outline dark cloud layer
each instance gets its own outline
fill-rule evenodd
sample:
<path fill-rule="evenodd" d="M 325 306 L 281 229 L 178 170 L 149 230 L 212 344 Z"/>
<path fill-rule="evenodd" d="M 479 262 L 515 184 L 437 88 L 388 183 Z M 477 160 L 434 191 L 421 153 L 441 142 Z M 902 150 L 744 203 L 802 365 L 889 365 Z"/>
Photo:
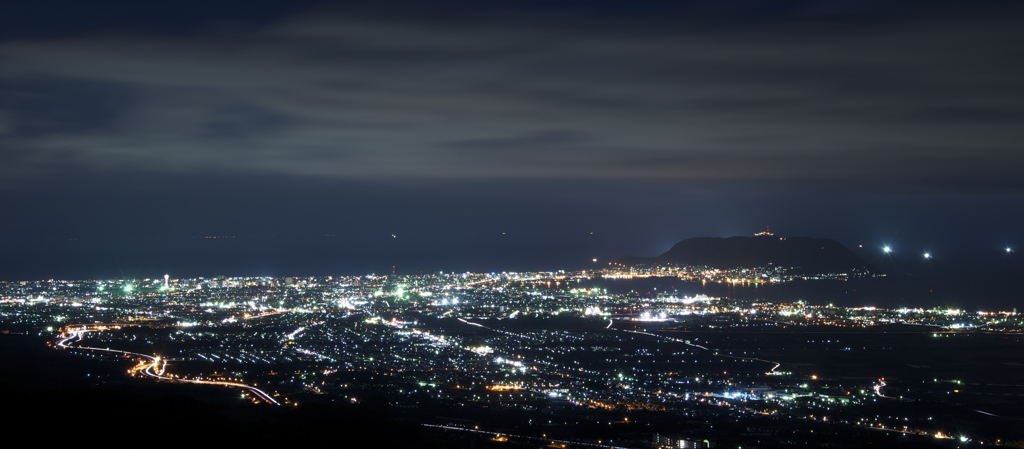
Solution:
<path fill-rule="evenodd" d="M 647 251 L 694 233 L 749 233 L 751 226 L 784 222 L 806 234 L 833 234 L 849 243 L 882 228 L 907 229 L 919 223 L 937 226 L 934 234 L 948 238 L 967 227 L 963 214 L 935 224 L 946 209 L 983 214 L 992 234 L 1010 234 L 1021 214 L 976 205 L 1021 207 L 1024 164 L 1024 29 L 1019 26 L 1022 10 L 1011 3 L 923 3 L 895 8 L 884 2 L 752 2 L 708 8 L 697 3 L 523 3 L 406 5 L 402 14 L 376 6 L 255 3 L 233 15 L 231 8 L 193 9 L 188 1 L 166 17 L 113 3 L 108 14 L 45 22 L 42 11 L 24 7 L 25 21 L 0 35 L 0 191 L 12 216 L 59 217 L 45 202 L 76 212 L 76 223 L 42 225 L 49 236 L 95 238 L 127 231 L 110 219 L 112 182 L 122 181 L 120 206 L 137 218 L 166 206 L 175 212 L 148 226 L 133 217 L 124 228 L 151 229 L 150 235 L 186 237 L 208 233 L 371 234 L 408 216 L 453 243 L 476 221 L 490 232 L 505 222 L 546 244 L 595 226 L 619 237 L 587 251 Z M 42 238 L 38 227 L 8 222 L 5 241 Z M 896 210 L 903 221 L 890 225 L 880 212 Z M 354 204 L 359 214 L 328 213 L 319 208 L 349 210 Z M 271 207 L 251 197 L 272 196 Z M 82 204 L 100 204 L 101 216 Z M 417 243 L 409 252 L 432 249 Z"/>
<path fill-rule="evenodd" d="M 931 179 L 964 174 L 964 158 L 970 173 L 1017 183 L 1006 158 L 1018 168 L 1024 93 L 1020 28 L 1012 18 L 946 16 L 831 23 L 789 17 L 718 28 L 690 18 L 629 17 L 621 21 L 579 18 L 566 27 L 523 15 L 494 23 L 349 17 L 339 14 L 301 14 L 259 29 L 196 32 L 186 36 L 107 34 L 58 39 L 9 41 L 2 44 L 5 146 L 33 153 L 33 160 L 7 165 L 8 170 L 39 169 L 68 158 L 86 169 L 115 166 L 152 170 L 187 171 L 210 166 L 232 171 L 356 177 L 509 177 L 532 176 L 713 178 L 733 180 L 815 178 L 861 179 L 866 175 Z"/>

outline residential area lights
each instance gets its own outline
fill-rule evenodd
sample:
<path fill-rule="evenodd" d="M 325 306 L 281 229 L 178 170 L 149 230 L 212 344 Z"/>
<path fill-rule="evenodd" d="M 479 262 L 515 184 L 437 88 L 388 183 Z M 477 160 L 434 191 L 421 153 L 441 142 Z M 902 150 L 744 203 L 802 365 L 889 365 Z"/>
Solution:
<path fill-rule="evenodd" d="M 973 387 L 910 360 L 901 369 L 936 373 L 927 383 L 908 385 L 899 372 L 846 373 L 874 369 L 857 365 L 828 375 L 827 364 L 806 354 L 840 354 L 844 358 L 872 357 L 898 350 L 901 344 L 924 345 L 931 352 L 961 338 L 1014 335 L 1024 330 L 1024 318 L 1017 311 L 858 307 L 682 295 L 670 292 L 614 293 L 608 288 L 618 275 L 652 276 L 656 273 L 673 273 L 675 278 L 717 282 L 741 276 L 787 277 L 782 269 L 713 270 L 708 268 L 664 267 L 628 271 L 617 266 L 601 271 L 522 272 L 289 278 L 260 277 L 70 281 L 0 282 L 0 326 L 63 334 L 53 346 L 87 358 L 139 360 L 131 372 L 164 382 L 191 382 L 245 389 L 256 402 L 291 404 L 308 395 L 327 395 L 355 404 L 376 396 L 389 403 L 460 410 L 486 406 L 523 414 L 568 407 L 584 419 L 601 420 L 605 413 L 670 412 L 698 419 L 703 416 L 765 416 L 797 422 L 838 423 L 908 434 L 951 435 L 956 423 L 934 421 L 899 406 L 901 402 L 942 400 Z M 878 414 L 887 404 L 893 404 L 893 413 Z M 919 334 L 933 336 L 921 341 L 906 336 Z M 1007 386 L 1007 396 L 1024 393 Z M 903 326 L 898 333 L 883 333 L 894 326 Z"/>

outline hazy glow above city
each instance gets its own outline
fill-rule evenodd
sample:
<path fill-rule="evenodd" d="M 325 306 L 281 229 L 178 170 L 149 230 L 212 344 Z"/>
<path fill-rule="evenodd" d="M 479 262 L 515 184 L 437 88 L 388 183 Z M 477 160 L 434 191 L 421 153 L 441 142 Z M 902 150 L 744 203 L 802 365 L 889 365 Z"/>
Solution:
<path fill-rule="evenodd" d="M 832 238 L 850 247 L 893 244 L 894 255 L 934 251 L 935 263 L 962 261 L 964 254 L 1019 244 L 1023 207 L 1019 116 L 1024 110 L 1024 83 L 1018 56 L 1020 6 L 1012 3 L 861 2 L 842 6 L 820 1 L 767 6 L 745 1 L 726 7 L 659 1 L 630 5 L 583 5 L 573 1 L 533 2 L 330 3 L 175 2 L 139 9 L 115 1 L 48 7 L 46 0 L 17 8 L 0 19 L 0 145 L 0 206 L 9 218 L 0 229 L 0 279 L 151 277 L 164 272 L 237 275 L 346 274 L 397 272 L 541 270 L 576 268 L 629 255 L 655 255 L 686 237 L 747 235 L 769 224 L 782 235 Z"/>
<path fill-rule="evenodd" d="M 1024 200 L 1024 4 L 1003 1 L 589 2 L 573 0 L 417 1 L 65 1 L 13 2 L 0 16 L 0 358 L 35 361 L 0 374 L 22 412 L 12 429 L 52 420 L 51 403 L 99 401 L 113 408 L 60 423 L 75 437 L 105 423 L 154 417 L 167 428 L 207 425 L 260 444 L 313 445 L 328 426 L 353 447 L 543 447 L 580 448 L 787 447 L 794 445 L 1024 445 L 1019 427 L 1021 295 Z"/>

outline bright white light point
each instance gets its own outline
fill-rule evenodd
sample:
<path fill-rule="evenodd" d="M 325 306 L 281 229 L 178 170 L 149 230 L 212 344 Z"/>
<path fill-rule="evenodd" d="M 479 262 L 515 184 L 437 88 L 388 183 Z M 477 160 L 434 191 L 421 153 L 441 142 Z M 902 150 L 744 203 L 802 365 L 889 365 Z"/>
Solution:
<path fill-rule="evenodd" d="M 923 254 L 924 258 L 928 259 L 932 258 L 931 257 L 930 253 L 927 253 L 927 252 Z"/>
<path fill-rule="evenodd" d="M 592 261 L 593 262 L 597 262 L 597 258 L 593 258 Z"/>
<path fill-rule="evenodd" d="M 891 248 L 889 246 L 886 246 L 882 248 L 885 253 L 889 253 L 891 252 Z"/>
<path fill-rule="evenodd" d="M 1012 252 L 1012 248 L 1009 247 L 1005 248 L 1005 249 L 1007 253 L 1011 253 Z"/>

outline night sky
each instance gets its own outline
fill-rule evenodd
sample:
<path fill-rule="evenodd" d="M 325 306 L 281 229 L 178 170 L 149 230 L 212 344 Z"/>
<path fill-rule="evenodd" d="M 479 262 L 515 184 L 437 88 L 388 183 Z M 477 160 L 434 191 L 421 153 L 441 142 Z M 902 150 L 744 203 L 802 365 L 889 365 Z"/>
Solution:
<path fill-rule="evenodd" d="M 586 268 L 626 255 L 653 256 L 688 237 L 751 235 L 768 225 L 779 235 L 831 238 L 871 256 L 888 243 L 895 258 L 915 258 L 930 250 L 936 264 L 955 264 L 956 253 L 1005 258 L 1005 247 L 1024 244 L 1024 5 L 1019 2 L 757 1 L 724 2 L 470 1 L 344 3 L 245 1 L 75 1 L 0 2 L 0 279 L 246 275 L 307 275 L 445 271 Z"/>

